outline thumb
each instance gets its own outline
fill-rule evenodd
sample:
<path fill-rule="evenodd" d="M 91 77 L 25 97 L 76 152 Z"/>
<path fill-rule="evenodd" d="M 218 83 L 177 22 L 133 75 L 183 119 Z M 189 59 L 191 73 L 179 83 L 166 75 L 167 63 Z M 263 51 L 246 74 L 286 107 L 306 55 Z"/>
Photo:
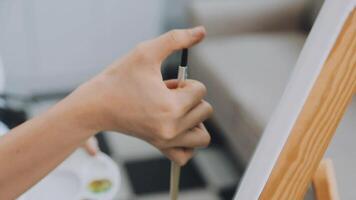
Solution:
<path fill-rule="evenodd" d="M 199 26 L 194 28 L 188 29 L 180 29 L 172 30 L 154 39 L 149 42 L 150 50 L 151 48 L 153 54 L 158 56 L 158 59 L 162 60 L 164 59 L 172 53 L 177 50 L 183 49 L 184 48 L 188 48 L 198 43 L 204 38 L 206 34 L 206 30 L 203 26 Z"/>

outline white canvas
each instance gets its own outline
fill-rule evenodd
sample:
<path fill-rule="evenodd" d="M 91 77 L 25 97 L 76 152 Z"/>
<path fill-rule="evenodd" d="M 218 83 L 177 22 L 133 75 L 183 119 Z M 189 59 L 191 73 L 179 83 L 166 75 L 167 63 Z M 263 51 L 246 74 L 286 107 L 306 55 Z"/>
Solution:
<path fill-rule="evenodd" d="M 302 50 L 290 81 L 279 104 L 265 130 L 259 144 L 239 187 L 234 199 L 237 200 L 257 200 L 261 193 L 284 146 L 302 108 L 317 78 L 328 55 L 331 50 L 336 39 L 349 13 L 355 8 L 356 0 L 326 0 Z"/>

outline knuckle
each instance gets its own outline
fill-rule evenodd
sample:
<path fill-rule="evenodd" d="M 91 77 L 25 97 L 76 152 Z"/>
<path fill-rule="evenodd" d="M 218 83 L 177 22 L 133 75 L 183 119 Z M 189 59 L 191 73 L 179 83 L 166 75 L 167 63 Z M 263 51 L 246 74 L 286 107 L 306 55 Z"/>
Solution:
<path fill-rule="evenodd" d="M 157 114 L 156 122 L 157 126 L 157 132 L 159 135 L 159 139 L 165 141 L 167 141 L 173 139 L 178 133 L 178 122 L 183 112 L 183 109 L 179 106 L 177 105 L 173 102 L 168 102 L 170 103 L 165 103 L 161 105 L 161 109 L 160 110 Z"/>
<path fill-rule="evenodd" d="M 175 123 L 177 122 L 184 113 L 184 110 L 182 105 L 176 104 L 175 105 L 172 109 L 171 107 L 170 114 L 170 119 Z"/>
<path fill-rule="evenodd" d="M 167 123 L 162 124 L 158 132 L 159 139 L 164 142 L 166 141 L 170 141 L 171 140 L 175 137 L 176 133 L 176 129 L 174 125 L 171 123 L 165 122 Z"/>
<path fill-rule="evenodd" d="M 173 106 L 171 102 L 166 101 L 162 100 L 160 103 L 160 105 L 159 105 L 157 110 L 159 114 L 160 112 L 161 114 L 161 118 L 166 118 L 168 114 L 169 115 L 172 111 L 172 106 Z"/>
<path fill-rule="evenodd" d="M 205 95 L 207 93 L 207 89 L 205 85 L 201 82 L 194 80 L 192 82 L 193 87 L 194 87 L 200 92 Z"/>
<path fill-rule="evenodd" d="M 213 114 L 214 110 L 211 104 L 205 101 L 204 102 L 208 115 L 211 116 Z"/>
<path fill-rule="evenodd" d="M 166 119 L 172 119 L 170 120 L 174 121 L 178 120 L 184 113 L 184 106 L 178 99 L 174 97 L 170 97 L 165 100 L 164 103 L 161 103 L 162 108 L 161 112 L 165 114 L 164 115 L 163 117 Z"/>

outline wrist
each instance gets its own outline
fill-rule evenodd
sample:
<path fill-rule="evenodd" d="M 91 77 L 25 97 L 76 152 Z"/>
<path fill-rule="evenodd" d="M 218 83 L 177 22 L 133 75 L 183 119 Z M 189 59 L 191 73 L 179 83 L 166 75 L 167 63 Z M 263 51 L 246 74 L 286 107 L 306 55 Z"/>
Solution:
<path fill-rule="evenodd" d="M 79 98 L 75 98 L 73 94 L 71 94 L 62 100 L 58 103 L 47 113 L 47 117 L 56 121 L 55 123 L 57 123 L 63 126 L 67 127 L 68 131 L 73 131 L 82 133 L 84 137 L 89 137 L 103 130 L 101 128 L 97 123 L 94 118 L 95 114 L 93 109 L 84 102 L 81 102 Z M 84 101 L 86 99 L 81 99 Z"/>

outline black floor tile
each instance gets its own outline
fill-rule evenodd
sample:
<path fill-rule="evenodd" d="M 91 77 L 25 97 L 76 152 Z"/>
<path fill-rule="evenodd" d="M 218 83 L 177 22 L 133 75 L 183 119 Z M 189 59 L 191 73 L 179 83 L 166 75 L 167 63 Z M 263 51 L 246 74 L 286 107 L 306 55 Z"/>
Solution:
<path fill-rule="evenodd" d="M 170 168 L 170 161 L 164 158 L 155 158 L 157 159 L 142 160 L 127 162 L 125 165 L 134 192 L 138 195 L 153 193 L 168 192 L 169 190 Z M 193 161 L 192 161 L 182 168 L 180 180 L 180 190 L 194 189 L 199 188 L 204 188 L 206 185 L 206 183 Z"/>
<path fill-rule="evenodd" d="M 229 200 L 233 199 L 234 196 L 236 192 L 237 188 L 237 187 L 238 186 L 234 185 L 232 186 L 231 186 L 224 188 L 219 191 L 219 197 L 223 200 Z"/>

